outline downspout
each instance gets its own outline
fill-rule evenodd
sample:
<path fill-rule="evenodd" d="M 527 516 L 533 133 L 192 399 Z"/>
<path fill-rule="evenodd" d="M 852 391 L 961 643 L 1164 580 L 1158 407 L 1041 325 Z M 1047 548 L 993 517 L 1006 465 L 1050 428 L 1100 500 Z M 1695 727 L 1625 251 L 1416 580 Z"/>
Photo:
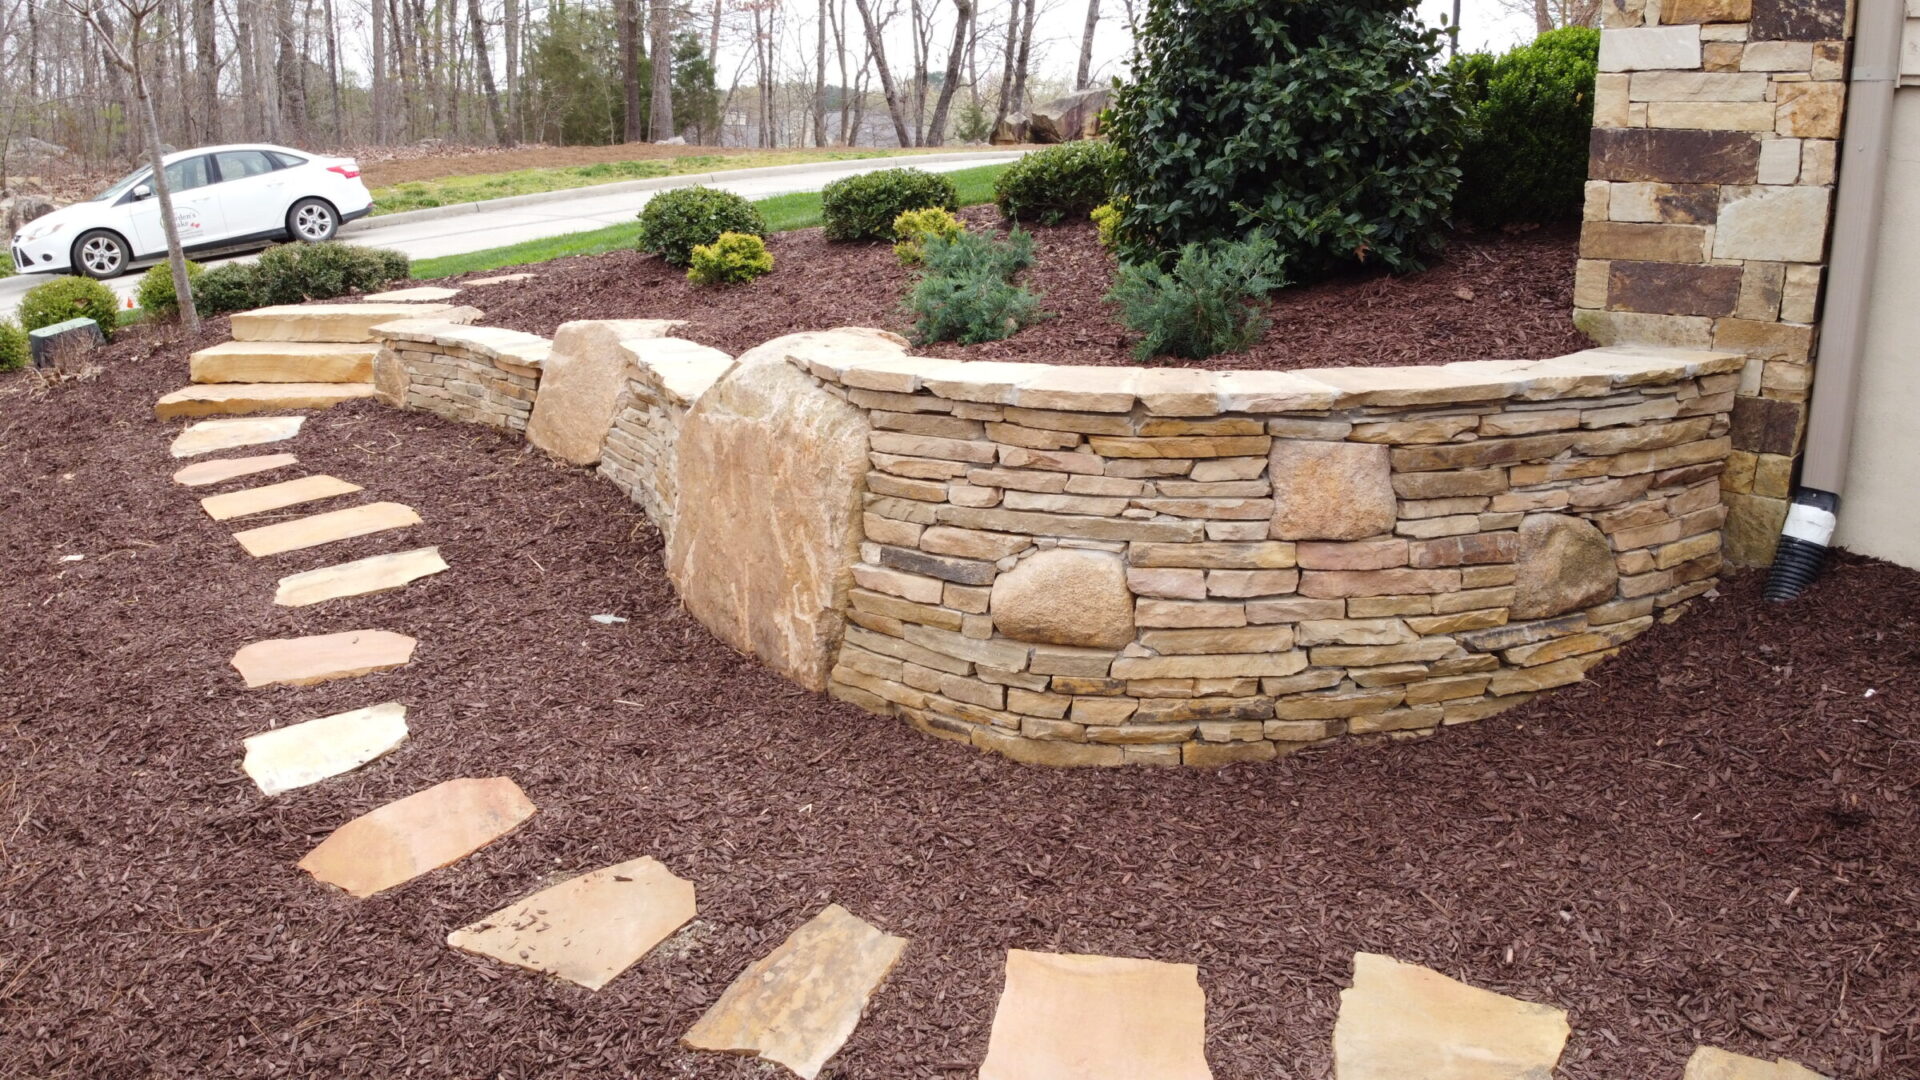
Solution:
<path fill-rule="evenodd" d="M 1905 0 L 1858 0 L 1828 275 L 1800 483 L 1783 527 L 1765 594 L 1770 601 L 1783 602 L 1797 598 L 1819 574 L 1826 561 L 1846 480 L 1874 267 L 1877 260 L 1892 119 L 1906 13 Z"/>

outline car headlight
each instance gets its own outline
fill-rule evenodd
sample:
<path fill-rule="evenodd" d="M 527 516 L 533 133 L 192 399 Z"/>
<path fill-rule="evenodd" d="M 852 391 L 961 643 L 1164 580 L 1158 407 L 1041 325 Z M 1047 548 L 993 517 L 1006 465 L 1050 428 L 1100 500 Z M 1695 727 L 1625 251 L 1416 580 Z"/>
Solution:
<path fill-rule="evenodd" d="M 29 223 L 18 238 L 18 242 L 25 243 L 31 243 L 58 233 L 62 229 L 62 224 L 56 222 L 44 224 Z"/>

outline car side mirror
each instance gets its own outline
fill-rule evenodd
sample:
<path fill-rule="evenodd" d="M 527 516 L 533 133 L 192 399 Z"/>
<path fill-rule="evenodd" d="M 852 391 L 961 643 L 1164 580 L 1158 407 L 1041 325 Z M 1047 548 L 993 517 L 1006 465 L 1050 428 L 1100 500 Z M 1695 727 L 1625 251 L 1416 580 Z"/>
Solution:
<path fill-rule="evenodd" d="M 143 184 L 135 186 L 132 193 L 136 200 L 143 200 L 152 197 L 153 191 L 149 185 Z"/>

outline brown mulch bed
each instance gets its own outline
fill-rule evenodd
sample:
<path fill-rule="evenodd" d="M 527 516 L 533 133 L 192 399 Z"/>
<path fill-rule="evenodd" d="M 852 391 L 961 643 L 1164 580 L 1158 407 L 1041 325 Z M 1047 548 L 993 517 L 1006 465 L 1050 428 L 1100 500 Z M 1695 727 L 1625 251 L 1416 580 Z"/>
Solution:
<path fill-rule="evenodd" d="M 1354 745 L 1223 771 L 1052 771 L 985 757 L 803 691 L 722 647 L 682 612 L 662 575 L 659 536 L 612 487 L 491 431 L 358 403 L 315 416 L 292 444 L 304 471 L 332 473 L 423 512 L 419 529 L 253 561 L 175 484 L 153 398 L 183 381 L 183 350 L 134 335 L 102 378 L 33 397 L 17 375 L 0 382 L 0 599 L 9 622 L 0 700 L 0 1076 L 45 1078 L 408 1077 L 767 1077 L 760 1065 L 680 1050 L 675 1042 L 738 971 L 830 901 L 913 941 L 829 1075 L 838 1080 L 970 1077 L 983 1056 L 1006 947 L 1143 956 L 1198 964 L 1209 1001 L 1209 1055 L 1219 1080 L 1329 1077 L 1330 1031 L 1354 950 L 1383 951 L 1498 991 L 1570 1009 L 1573 1031 L 1560 1080 L 1675 1079 L 1696 1042 L 1802 1060 L 1830 1075 L 1887 1080 L 1920 1074 L 1920 575 L 1851 556 L 1793 606 L 1765 605 L 1752 574 L 1637 642 L 1590 679 L 1502 717 L 1419 741 Z M 450 950 L 444 934 L 556 878 L 645 853 L 698 884 L 701 916 L 688 930 L 597 995 Z M 365 902 L 316 884 L 294 863 L 349 817 L 453 776 L 512 776 L 541 808 L 522 830 L 447 869 Z M 409 704 L 412 740 L 359 773 L 265 800 L 237 769 L 244 734 L 390 699 Z M 361 627 L 416 634 L 418 658 L 400 672 L 306 688 L 242 689 L 227 659 L 250 640 Z M 454 569 L 395 593 L 289 611 L 270 604 L 274 579 L 302 568 L 437 543 Z"/>
<path fill-rule="evenodd" d="M 1331 366 L 1437 364 L 1461 360 L 1546 358 L 1590 347 L 1570 323 L 1578 227 L 1554 226 L 1516 233 L 1460 231 L 1452 236 L 1444 256 L 1427 271 L 1400 277 L 1360 274 L 1278 293 L 1271 305 L 1272 324 L 1260 342 L 1246 352 L 1220 355 L 1193 366 L 1216 368 L 1289 369 Z M 767 241 L 777 269 L 753 285 L 730 288 L 695 288 L 678 271 L 636 251 L 575 257 L 517 268 L 538 274 L 532 281 L 473 289 L 459 299 L 486 311 L 485 323 L 550 336 L 560 323 L 575 319 L 672 318 L 689 320 L 681 335 L 735 354 L 785 333 L 848 326 L 883 327 L 911 337 L 912 321 L 900 306 L 913 275 L 884 244 L 828 244 L 819 228 L 775 235 Z M 1037 260 L 1019 281 L 1039 294 L 1051 317 L 1003 341 L 973 346 L 930 344 L 915 349 L 922 355 L 1087 365 L 1132 364 L 1131 337 L 1103 297 L 1112 285 L 1114 259 L 1100 247 L 1090 223 L 1035 228 Z M 997 221 L 993 208 L 980 206 L 961 214 L 978 227 Z"/>

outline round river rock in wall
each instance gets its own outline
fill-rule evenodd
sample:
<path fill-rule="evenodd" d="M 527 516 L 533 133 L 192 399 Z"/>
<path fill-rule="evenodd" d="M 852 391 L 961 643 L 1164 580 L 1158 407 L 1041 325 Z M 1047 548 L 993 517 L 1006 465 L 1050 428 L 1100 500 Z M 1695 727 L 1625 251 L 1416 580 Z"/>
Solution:
<path fill-rule="evenodd" d="M 1133 598 L 1127 586 L 1123 559 L 1112 553 L 1081 549 L 1057 548 L 1038 552 L 995 580 L 990 595 L 990 610 L 996 630 L 1007 637 L 1027 642 L 1120 649 L 1134 639 Z"/>
<path fill-rule="evenodd" d="M 1515 600 L 1510 612 L 1514 619 L 1544 618 L 1603 603 L 1614 598 L 1618 583 L 1618 569 L 1608 541 L 1596 526 L 1582 518 L 1558 514 L 1539 514 L 1527 516 L 1520 527 Z"/>

